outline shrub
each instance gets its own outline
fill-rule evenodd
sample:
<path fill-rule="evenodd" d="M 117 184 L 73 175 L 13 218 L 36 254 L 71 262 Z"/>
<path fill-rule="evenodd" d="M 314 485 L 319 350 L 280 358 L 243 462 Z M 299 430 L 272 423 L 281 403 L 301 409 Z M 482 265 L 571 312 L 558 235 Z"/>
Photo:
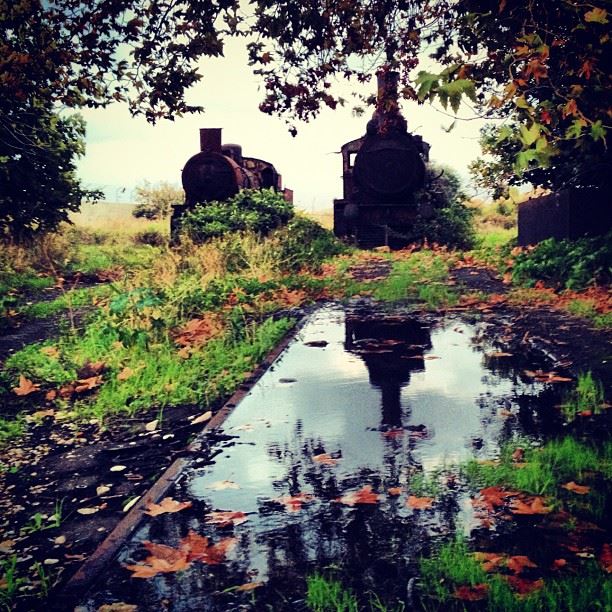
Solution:
<path fill-rule="evenodd" d="M 280 246 L 281 268 L 285 271 L 296 271 L 303 267 L 317 269 L 324 260 L 344 252 L 348 248 L 336 238 L 331 231 L 324 228 L 315 221 L 301 216 L 295 216 L 286 227 L 278 231 L 275 236 L 278 240 Z"/>
<path fill-rule="evenodd" d="M 167 240 L 165 236 L 160 232 L 152 229 L 148 229 L 136 233 L 133 239 L 136 244 L 141 244 L 159 247 L 167 245 Z"/>
<path fill-rule="evenodd" d="M 222 236 L 231 232 L 249 231 L 264 235 L 288 222 L 294 216 L 292 204 L 288 202 L 279 194 L 269 189 L 265 190 L 243 190 L 231 198 L 223 202 L 214 201 L 198 205 L 183 216 L 181 220 L 181 230 L 185 233 L 195 242 L 201 243 Z"/>
<path fill-rule="evenodd" d="M 460 188 L 460 181 L 457 175 L 451 170 L 447 168 L 442 169 L 434 166 L 428 166 L 426 174 L 426 187 L 414 195 L 420 211 L 428 211 L 430 215 L 420 215 L 407 236 L 410 241 L 416 242 L 427 241 L 462 249 L 468 249 L 472 247 L 475 240 L 475 234 L 473 226 L 473 211 L 463 203 L 464 196 Z"/>
<path fill-rule="evenodd" d="M 164 181 L 152 186 L 147 180 L 143 185 L 136 187 L 135 193 L 137 204 L 132 213 L 134 217 L 138 218 L 143 217 L 150 220 L 155 220 L 165 218 L 170 214 L 172 205 L 182 203 L 184 199 L 184 190 Z"/>
<path fill-rule="evenodd" d="M 612 231 L 605 236 L 558 241 L 552 238 L 542 241 L 531 251 L 520 253 L 515 260 L 512 274 L 515 281 L 532 287 L 539 279 L 558 288 L 565 288 L 575 290 L 583 289 L 590 284 L 608 284 L 612 277 L 612 272 L 610 266 L 612 259 Z"/>

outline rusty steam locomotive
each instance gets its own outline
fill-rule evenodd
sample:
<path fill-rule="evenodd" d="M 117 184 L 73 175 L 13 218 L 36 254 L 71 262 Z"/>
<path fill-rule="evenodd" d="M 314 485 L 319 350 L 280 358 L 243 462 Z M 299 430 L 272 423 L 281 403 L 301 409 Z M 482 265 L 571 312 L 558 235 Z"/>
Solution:
<path fill-rule="evenodd" d="M 200 132 L 200 152 L 190 158 L 186 163 L 182 173 L 182 183 L 185 194 L 185 203 L 174 206 L 171 218 L 171 235 L 176 236 L 183 215 L 197 204 L 213 201 L 223 201 L 235 195 L 242 189 L 257 189 L 270 188 L 282 193 L 287 201 L 293 202 L 293 191 L 282 187 L 282 177 L 271 163 L 257 158 L 242 156 L 242 146 L 235 144 L 222 144 L 221 136 L 222 128 L 202 128 Z"/>
<path fill-rule="evenodd" d="M 383 71 L 378 74 L 378 89 L 376 110 L 367 125 L 366 134 L 362 137 L 344 144 L 341 148 L 343 164 L 343 198 L 334 200 L 334 232 L 338 237 L 351 240 L 364 249 L 385 245 L 398 249 L 407 243 L 402 234 L 409 230 L 418 215 L 426 216 L 428 211 L 420 210 L 415 201 L 414 193 L 424 186 L 425 176 L 425 165 L 429 157 L 429 145 L 419 136 L 408 133 L 407 124 L 399 109 L 397 88 L 399 76 L 395 71 Z"/>

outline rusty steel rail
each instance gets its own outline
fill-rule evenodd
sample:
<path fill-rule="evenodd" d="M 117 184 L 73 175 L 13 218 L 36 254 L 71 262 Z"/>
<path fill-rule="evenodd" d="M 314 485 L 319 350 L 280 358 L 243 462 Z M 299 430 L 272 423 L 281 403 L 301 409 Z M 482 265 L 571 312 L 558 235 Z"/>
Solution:
<path fill-rule="evenodd" d="M 294 326 L 256 368 L 248 382 L 241 385 L 217 412 L 192 442 L 183 451 L 184 455 L 174 460 L 153 485 L 130 510 L 127 515 L 123 518 L 57 594 L 50 609 L 63 610 L 72 610 L 91 588 L 103 570 L 117 555 L 120 549 L 144 519 L 144 511 L 150 503 L 158 503 L 168 492 L 189 462 L 192 455 L 200 451 L 206 436 L 209 432 L 220 427 L 263 375 L 297 335 L 303 326 L 306 316 L 302 316 Z"/>

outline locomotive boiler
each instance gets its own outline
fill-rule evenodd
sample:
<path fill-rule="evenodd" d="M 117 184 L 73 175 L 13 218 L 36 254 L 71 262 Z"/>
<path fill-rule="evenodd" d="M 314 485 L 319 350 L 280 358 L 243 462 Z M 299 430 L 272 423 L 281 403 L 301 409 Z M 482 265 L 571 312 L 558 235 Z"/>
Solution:
<path fill-rule="evenodd" d="M 182 172 L 182 185 L 185 192 L 185 203 L 173 207 L 171 219 L 171 235 L 176 236 L 179 228 L 181 216 L 196 205 L 212 201 L 223 201 L 235 195 L 242 189 L 259 189 L 270 188 L 282 193 L 287 201 L 293 202 L 293 192 L 289 189 L 283 189 L 282 177 L 271 163 L 257 158 L 242 156 L 242 146 L 235 144 L 222 144 L 221 128 L 202 128 L 200 132 L 200 152 L 191 157 L 186 163 Z"/>
<path fill-rule="evenodd" d="M 376 110 L 367 125 L 365 135 L 341 146 L 343 168 L 343 198 L 334 200 L 334 233 L 339 237 L 350 240 L 363 249 L 386 245 L 392 248 L 400 248 L 408 242 L 402 235 L 409 231 L 418 215 L 425 215 L 427 211 L 420 211 L 415 200 L 415 192 L 423 187 L 425 178 L 425 164 L 428 160 L 429 146 L 420 136 L 409 133 L 406 121 L 399 111 L 397 86 L 399 78 L 398 72 L 382 70 L 378 75 L 378 89 Z"/>

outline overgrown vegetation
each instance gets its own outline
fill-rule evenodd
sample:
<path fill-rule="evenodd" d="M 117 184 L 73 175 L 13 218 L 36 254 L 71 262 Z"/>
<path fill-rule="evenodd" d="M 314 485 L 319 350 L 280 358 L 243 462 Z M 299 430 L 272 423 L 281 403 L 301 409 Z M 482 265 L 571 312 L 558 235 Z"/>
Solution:
<path fill-rule="evenodd" d="M 293 216 L 293 206 L 278 193 L 270 189 L 266 190 L 252 190 L 246 189 L 229 199 L 223 202 L 214 201 L 198 205 L 183 216 L 181 220 L 181 230 L 194 242 L 200 243 L 232 233 L 243 231 L 255 232 L 261 235 L 267 235 L 271 231 L 287 223 Z"/>
<path fill-rule="evenodd" d="M 609 284 L 612 279 L 612 232 L 606 235 L 590 238 L 586 237 L 576 240 L 561 240 L 549 239 L 545 240 L 532 249 L 520 253 L 516 256 L 512 271 L 513 281 L 531 286 L 540 280 L 555 287 L 576 290 L 585 288 L 591 284 Z"/>

